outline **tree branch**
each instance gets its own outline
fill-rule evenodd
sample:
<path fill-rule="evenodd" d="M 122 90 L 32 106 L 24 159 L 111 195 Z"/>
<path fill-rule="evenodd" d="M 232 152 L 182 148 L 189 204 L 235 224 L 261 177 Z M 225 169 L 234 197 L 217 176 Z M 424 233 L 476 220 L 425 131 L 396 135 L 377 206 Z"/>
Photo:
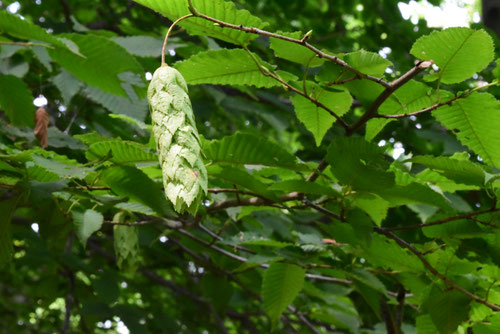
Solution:
<path fill-rule="evenodd" d="M 365 74 L 356 69 L 341 59 L 320 50 L 307 42 L 307 38 L 298 39 L 281 35 L 253 27 L 246 27 L 242 25 L 231 24 L 211 17 L 201 13 L 193 6 L 191 0 L 188 0 L 190 10 L 193 15 L 215 23 L 219 26 L 224 28 L 228 28 L 241 31 L 248 33 L 275 38 L 283 40 L 306 47 L 315 53 L 319 58 L 323 58 L 333 62 L 355 74 L 361 78 L 373 81 L 385 87 L 390 85 L 381 78 L 379 78 Z"/>

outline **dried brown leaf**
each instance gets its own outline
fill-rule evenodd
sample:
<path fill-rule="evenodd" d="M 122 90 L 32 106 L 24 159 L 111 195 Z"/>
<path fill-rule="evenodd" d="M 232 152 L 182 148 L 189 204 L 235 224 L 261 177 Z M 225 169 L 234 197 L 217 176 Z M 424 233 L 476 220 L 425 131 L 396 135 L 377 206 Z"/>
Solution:
<path fill-rule="evenodd" d="M 48 112 L 42 107 L 41 107 L 36 110 L 35 117 L 35 125 L 34 134 L 39 141 L 40 142 L 40 146 L 44 149 L 47 147 L 48 143 L 48 134 L 49 116 Z"/>

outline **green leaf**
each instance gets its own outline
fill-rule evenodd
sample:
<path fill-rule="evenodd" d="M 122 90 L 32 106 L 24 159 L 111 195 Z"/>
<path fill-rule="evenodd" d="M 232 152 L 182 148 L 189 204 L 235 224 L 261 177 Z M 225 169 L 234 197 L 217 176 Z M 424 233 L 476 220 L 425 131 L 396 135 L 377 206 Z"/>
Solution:
<path fill-rule="evenodd" d="M 257 136 L 250 134 L 242 133 L 238 133 L 225 137 L 220 140 L 213 140 L 211 141 L 203 140 L 203 151 L 208 160 L 215 162 L 223 162 L 237 164 L 247 164 L 256 165 L 275 166 L 295 169 L 302 168 L 298 165 L 296 157 L 291 154 L 280 146 L 274 143 L 262 136 Z"/>
<path fill-rule="evenodd" d="M 464 99 L 460 99 L 456 101 L 450 106 L 442 106 L 432 113 L 435 118 L 449 130 L 455 133 L 462 144 L 466 145 L 483 159 L 485 163 L 500 169 L 500 136 L 498 136 L 498 129 L 500 129 L 500 103 L 493 95 L 486 93 L 474 93 Z"/>
<path fill-rule="evenodd" d="M 325 134 L 336 120 L 334 116 L 333 116 L 325 110 L 319 107 L 304 97 L 297 94 L 291 99 L 293 103 L 297 117 L 313 135 L 317 146 L 320 146 L 322 140 Z M 329 91 L 316 86 L 309 85 L 309 95 L 327 107 L 339 116 L 344 115 L 350 108 L 352 104 L 352 97 L 347 91 L 337 92 Z"/>
<path fill-rule="evenodd" d="M 111 187 L 111 190 L 120 196 L 126 196 L 131 199 L 150 207 L 158 213 L 163 215 L 172 213 L 167 202 L 161 187 L 148 177 L 145 173 L 134 167 L 130 166 L 117 166 L 104 169 L 102 177 L 107 184 Z"/>
<path fill-rule="evenodd" d="M 441 81 L 448 84 L 460 82 L 469 78 L 475 73 L 480 71 L 485 67 L 493 60 L 494 52 L 494 48 L 492 38 L 483 30 L 474 30 L 463 27 L 455 27 L 446 29 L 442 31 L 434 31 L 429 35 L 419 38 L 414 44 L 410 52 L 411 54 L 420 59 L 427 60 L 432 60 L 440 69 L 438 75 Z"/>
<path fill-rule="evenodd" d="M 256 17 L 251 15 L 247 10 L 237 10 L 233 2 L 217 0 L 192 0 L 194 7 L 201 13 L 214 18 L 222 20 L 226 22 L 249 27 L 263 28 L 266 24 Z M 223 28 L 205 19 L 192 17 L 179 23 L 179 25 L 185 28 L 191 35 L 197 35 L 214 37 L 221 40 L 238 45 L 247 44 L 258 36 L 233 29 Z M 173 21 L 181 17 L 190 13 L 188 6 L 188 2 L 184 0 L 133 0 L 138 3 L 152 9 Z"/>
<path fill-rule="evenodd" d="M 434 324 L 439 331 L 439 333 L 446 334 L 453 333 L 461 323 L 467 320 L 470 306 L 470 299 L 457 291 L 447 291 L 442 293 L 438 293 L 437 294 L 437 289 L 433 289 L 436 293 L 431 293 L 430 298 L 425 304 L 427 305 L 428 311 Z"/>
<path fill-rule="evenodd" d="M 139 240 L 137 227 L 133 226 L 123 226 L 117 225 L 113 227 L 114 246 L 116 257 L 117 264 L 120 269 L 129 273 L 134 273 L 138 266 L 140 261 L 139 250 Z"/>
<path fill-rule="evenodd" d="M 46 32 L 43 28 L 33 24 L 29 22 L 25 19 L 21 19 L 19 16 L 11 14 L 4 10 L 0 10 L 0 31 L 8 34 L 14 37 L 35 41 L 44 42 L 54 45 L 59 47 L 66 48 L 66 46 L 61 40 L 50 34 Z"/>
<path fill-rule="evenodd" d="M 271 264 L 264 274 L 261 291 L 264 309 L 271 319 L 274 324 L 278 321 L 281 315 L 290 303 L 291 304 L 303 287 L 305 275 L 305 270 L 296 265 L 276 262 Z"/>
<path fill-rule="evenodd" d="M 12 75 L 0 75 L 0 106 L 3 110 L 10 121 L 15 125 L 25 125 L 30 127 L 34 127 L 34 116 L 35 108 L 33 104 L 33 98 L 31 92 L 26 84 L 20 79 Z"/>
<path fill-rule="evenodd" d="M 133 163 L 154 161 L 155 162 L 159 160 L 156 154 L 150 151 L 148 147 L 135 142 L 118 140 L 105 140 L 107 141 L 102 141 L 91 144 L 85 154 L 87 160 L 92 161 L 105 157 L 111 151 L 112 157 L 108 160 L 118 163 Z"/>
<path fill-rule="evenodd" d="M 387 67 L 392 65 L 392 62 L 382 57 L 377 53 L 360 50 L 344 55 L 343 58 L 347 63 L 358 70 L 362 73 L 378 77 L 382 77 Z M 342 79 L 349 78 L 347 77 Z"/>
<path fill-rule="evenodd" d="M 485 182 L 485 173 L 481 167 L 473 162 L 455 159 L 451 157 L 447 157 L 441 156 L 442 157 L 424 156 L 416 156 L 406 161 L 409 161 L 424 165 L 433 170 L 437 171 L 442 175 L 449 179 L 462 184 L 483 186 Z"/>
<path fill-rule="evenodd" d="M 258 87 L 264 87 L 281 86 L 280 82 L 263 74 L 257 65 L 246 51 L 242 49 L 221 49 L 217 50 L 211 50 L 199 53 L 184 61 L 177 62 L 174 67 L 181 72 L 187 83 L 192 84 L 212 84 L 235 85 L 252 85 Z M 264 66 L 264 62 L 260 60 L 258 62 Z M 271 68 L 268 64 L 267 68 Z"/>
<path fill-rule="evenodd" d="M 279 190 L 285 192 L 294 192 L 294 191 L 307 194 L 321 195 L 334 196 L 339 196 L 338 192 L 332 188 L 316 183 L 303 180 L 285 180 L 287 181 L 278 182 L 271 185 L 268 189 L 273 190 Z"/>
<path fill-rule="evenodd" d="M 384 158 L 383 151 L 375 144 L 366 142 L 363 138 L 357 137 L 352 137 L 346 138 L 342 137 L 334 140 L 328 148 L 327 160 L 331 166 L 333 174 L 344 184 L 349 185 L 358 190 L 364 190 L 372 192 L 377 192 L 382 189 L 389 188 L 394 186 L 394 175 L 386 171 L 390 165 Z"/>
<path fill-rule="evenodd" d="M 394 119 L 378 118 L 372 118 L 372 119 L 368 121 L 366 125 L 365 136 L 365 140 L 369 142 L 373 140 L 383 129 L 386 125 L 395 120 Z"/>
<path fill-rule="evenodd" d="M 383 188 L 373 191 L 389 202 L 391 207 L 410 204 L 425 204 L 446 209 L 450 208 L 449 204 L 446 201 L 445 197 L 433 190 L 428 186 L 417 183 L 411 183 L 403 186 L 399 185 L 389 188 Z"/>
<path fill-rule="evenodd" d="M 266 198 L 273 200 L 277 200 L 276 195 L 271 191 L 269 191 L 268 186 L 253 176 L 246 172 L 242 170 L 236 168 L 230 167 L 223 167 L 215 165 L 207 166 L 207 171 L 209 176 L 216 176 L 219 178 L 241 186 Z"/>
<path fill-rule="evenodd" d="M 377 195 L 366 193 L 356 193 L 353 197 L 353 205 L 363 210 L 370 216 L 377 226 L 381 226 L 381 222 L 386 218 L 390 205 L 391 204 Z"/>
<path fill-rule="evenodd" d="M 58 63 L 77 78 L 92 86 L 96 87 L 106 92 L 122 96 L 126 96 L 126 92 L 121 85 L 128 83 L 126 76 L 122 76 L 123 80 L 118 77 L 126 72 L 130 72 L 139 76 L 142 78 L 144 72 L 140 64 L 120 46 L 112 41 L 106 38 L 94 35 L 64 34 L 63 36 L 77 45 L 82 57 L 70 51 L 62 49 L 50 49 L 49 53 L 52 59 Z M 140 83 L 144 84 L 141 79 Z"/>
<path fill-rule="evenodd" d="M 86 175 L 92 171 L 92 169 L 76 165 L 72 165 L 59 161 L 51 159 L 46 158 L 38 155 L 33 155 L 32 157 L 34 165 L 44 168 L 46 170 L 55 174 L 61 178 L 74 178 L 83 179 Z M 27 167 L 31 167 L 32 163 L 27 163 Z"/>
<path fill-rule="evenodd" d="M 75 211 L 77 210 L 72 211 L 73 217 L 74 222 L 76 227 L 76 233 L 81 242 L 85 246 L 89 237 L 95 232 L 101 228 L 104 219 L 101 213 L 91 209 L 87 209 L 85 212 Z"/>
<path fill-rule="evenodd" d="M 277 38 L 272 37 L 270 40 L 270 46 L 273 51 L 277 57 L 291 61 L 303 65 L 309 64 L 309 67 L 313 68 L 322 65 L 324 61 L 323 59 L 317 57 L 315 52 L 299 44 L 293 43 Z M 301 39 L 304 35 L 303 33 L 298 31 L 298 32 L 289 33 L 277 32 L 281 34 L 281 35 L 297 39 Z"/>
<path fill-rule="evenodd" d="M 431 88 L 425 84 L 412 80 L 411 80 L 393 93 L 379 108 L 379 113 L 386 115 L 396 115 L 415 112 L 427 107 L 431 106 L 434 102 L 431 97 Z"/>

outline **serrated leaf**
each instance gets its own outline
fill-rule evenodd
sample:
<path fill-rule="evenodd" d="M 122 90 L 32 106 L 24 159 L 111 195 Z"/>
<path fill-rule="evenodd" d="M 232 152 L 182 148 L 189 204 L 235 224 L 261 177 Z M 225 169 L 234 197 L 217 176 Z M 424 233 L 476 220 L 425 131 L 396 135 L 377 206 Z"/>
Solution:
<path fill-rule="evenodd" d="M 128 72 L 134 73 L 142 76 L 144 71 L 139 63 L 119 45 L 106 38 L 95 35 L 65 34 L 60 35 L 77 45 L 81 56 L 64 49 L 49 49 L 49 53 L 52 59 L 57 62 L 69 72 L 77 78 L 88 84 L 98 88 L 106 92 L 122 96 L 127 96 L 126 92 L 122 86 L 123 83 L 127 83 L 120 79 L 118 75 Z"/>
<path fill-rule="evenodd" d="M 442 31 L 434 31 L 429 35 L 419 38 L 412 47 L 410 53 L 416 57 L 423 60 L 431 60 L 440 68 L 438 75 L 442 82 L 447 83 L 457 83 L 469 78 L 475 73 L 480 71 L 493 60 L 494 52 L 494 48 L 492 38 L 483 30 L 473 30 L 469 28 L 461 27 L 455 27 L 446 29 Z"/>
<path fill-rule="evenodd" d="M 156 154 L 150 151 L 148 147 L 135 142 L 118 140 L 104 140 L 106 141 L 101 141 L 91 144 L 85 154 L 86 158 L 90 161 L 96 160 L 105 157 L 110 151 L 112 155 L 109 160 L 118 163 L 130 163 L 147 162 L 151 161 L 155 162 L 159 159 Z"/>
<path fill-rule="evenodd" d="M 153 209 L 158 213 L 163 215 L 168 214 L 172 214 L 161 187 L 152 180 L 147 177 L 145 173 L 134 167 L 130 166 L 117 166 L 105 169 L 102 174 L 102 177 L 107 184 L 111 187 L 111 190 L 120 196 L 126 196 Z"/>
<path fill-rule="evenodd" d="M 305 275 L 305 270 L 296 265 L 276 262 L 271 264 L 264 274 L 261 291 L 264 309 L 274 324 L 278 321 L 281 315 L 290 303 L 291 304 L 303 287 Z"/>
<path fill-rule="evenodd" d="M 256 64 L 245 50 L 241 49 L 220 49 L 218 50 L 211 50 L 199 53 L 184 61 L 177 62 L 174 67 L 181 72 L 187 83 L 192 84 L 212 84 L 235 85 L 252 85 L 258 87 L 264 87 L 281 86 L 280 82 L 270 77 L 264 75 Z M 260 64 L 265 64 L 261 60 Z"/>
<path fill-rule="evenodd" d="M 0 10 L 0 31 L 8 34 L 14 37 L 30 40 L 44 42 L 54 45 L 59 47 L 66 48 L 65 44 L 53 35 L 46 32 L 43 28 L 28 22 L 25 18 L 24 20 L 17 16 L 9 13 L 4 10 Z"/>
<path fill-rule="evenodd" d="M 94 170 L 89 168 L 76 165 L 72 165 L 59 161 L 50 159 L 37 155 L 32 155 L 33 165 L 44 168 L 44 169 L 57 175 L 61 178 L 74 178 L 83 179 L 89 173 Z M 27 163 L 27 166 L 30 167 L 31 163 Z"/>
<path fill-rule="evenodd" d="M 424 165 L 439 172 L 445 177 L 458 183 L 481 186 L 483 186 L 485 182 L 485 173 L 482 168 L 473 162 L 454 159 L 450 157 L 416 156 L 406 161 L 409 161 Z"/>
<path fill-rule="evenodd" d="M 427 183 L 433 184 L 439 187 L 442 191 L 451 193 L 462 190 L 476 190 L 481 189 L 477 186 L 467 185 L 463 184 L 459 184 L 445 177 L 441 174 L 437 172 L 430 169 L 426 169 L 417 175 L 417 178 Z"/>
<path fill-rule="evenodd" d="M 20 79 L 12 75 L 0 75 L 0 106 L 3 110 L 10 121 L 16 125 L 25 125 L 31 127 L 34 125 L 34 114 L 35 108 L 33 104 L 33 98 L 31 92 L 26 84 Z"/>
<path fill-rule="evenodd" d="M 318 58 L 315 52 L 301 45 L 287 41 L 277 38 L 270 38 L 270 47 L 274 52 L 277 57 L 291 61 L 303 65 L 309 64 L 309 67 L 313 68 L 322 65 L 325 59 Z M 301 32 L 296 32 L 288 33 L 278 32 L 284 36 L 285 36 L 297 39 L 300 39 L 305 35 Z"/>
<path fill-rule="evenodd" d="M 383 76 L 387 67 L 392 65 L 392 62 L 382 57 L 377 53 L 367 51 L 363 50 L 352 52 L 344 55 L 343 58 L 347 63 L 356 69 L 365 74 L 374 76 L 379 77 Z"/>
<path fill-rule="evenodd" d="M 496 168 L 500 168 L 500 137 L 499 133 L 500 125 L 500 102 L 493 95 L 486 93 L 474 93 L 464 99 L 460 99 L 456 101 L 450 106 L 442 106 L 432 113 L 437 120 L 456 135 L 460 142 L 468 147 L 482 158 L 484 162 Z"/>
<path fill-rule="evenodd" d="M 370 216 L 377 226 L 381 226 L 381 222 L 386 218 L 390 203 L 385 200 L 379 196 L 374 194 L 364 193 L 358 193 L 353 196 L 353 205 L 363 210 Z"/>
<path fill-rule="evenodd" d="M 76 233 L 78 237 L 84 246 L 86 245 L 88 239 L 92 234 L 100 229 L 103 223 L 104 219 L 101 213 L 91 209 L 88 209 L 84 212 L 76 211 L 72 211 L 73 217 L 74 222 L 76 227 Z"/>
<path fill-rule="evenodd" d="M 58 88 L 65 103 L 68 105 L 70 104 L 71 100 L 78 92 L 83 85 L 83 83 L 77 79 L 72 75 L 63 69 L 61 71 L 58 75 L 54 76 L 50 79 L 54 85 Z"/>
<path fill-rule="evenodd" d="M 276 166 L 294 169 L 300 169 L 296 157 L 291 154 L 281 147 L 262 136 L 258 137 L 254 135 L 239 132 L 233 135 L 225 137 L 219 140 L 213 140 L 211 141 L 203 140 L 203 152 L 208 159 L 216 163 L 221 162 L 240 164 L 262 165 L 269 166 Z"/>
<path fill-rule="evenodd" d="M 384 158 L 383 151 L 376 144 L 370 143 L 359 137 L 351 137 L 349 138 L 339 138 L 333 141 L 328 149 L 327 160 L 331 166 L 333 174 L 344 184 L 349 185 L 358 190 L 364 190 L 372 192 L 377 192 L 381 189 L 389 188 L 394 185 L 394 177 L 393 173 L 386 172 L 390 164 Z"/>
<path fill-rule="evenodd" d="M 428 309 L 428 311 L 434 324 L 439 331 L 439 333 L 446 334 L 453 333 L 461 323 L 467 320 L 470 306 L 470 299 L 459 292 L 454 290 L 436 294 L 438 293 L 432 293 L 429 300 L 426 302 Z M 437 289 L 433 289 L 435 292 Z"/>
<path fill-rule="evenodd" d="M 226 22 L 249 27 L 263 28 L 266 24 L 256 17 L 251 15 L 247 10 L 238 10 L 232 2 L 216 0 L 192 0 L 194 7 L 201 13 L 214 18 L 222 20 Z M 224 28 L 214 25 L 214 23 L 201 18 L 190 18 L 179 23 L 180 26 L 185 27 L 189 34 L 214 37 L 236 45 L 247 44 L 253 39 L 257 36 L 233 29 Z M 172 21 L 190 13 L 188 6 L 188 2 L 184 0 L 133 0 L 136 2 L 154 10 L 167 17 Z"/>
<path fill-rule="evenodd" d="M 313 135 L 317 146 L 320 146 L 323 138 L 326 133 L 335 121 L 335 117 L 309 100 L 302 96 L 297 94 L 290 100 L 292 100 L 297 117 Z M 347 91 L 338 92 L 334 92 L 323 89 L 315 85 L 310 85 L 309 90 L 309 95 L 327 107 L 339 116 L 344 115 L 350 108 L 352 104 L 352 97 Z"/>
<path fill-rule="evenodd" d="M 369 142 L 373 140 L 384 128 L 386 125 L 395 120 L 394 119 L 378 118 L 372 118 L 372 119 L 368 121 L 366 125 L 365 136 L 365 140 Z"/>
<path fill-rule="evenodd" d="M 375 191 L 377 194 L 389 202 L 391 207 L 410 204 L 426 204 L 432 206 L 443 208 L 449 208 L 450 206 L 446 201 L 445 197 L 433 190 L 428 186 L 417 183 L 411 183 L 403 186 L 399 185 L 388 188 L 382 188 Z"/>
<path fill-rule="evenodd" d="M 123 37 L 113 37 L 112 40 L 127 50 L 130 54 L 141 57 L 159 57 L 161 54 L 163 42 L 162 38 L 157 38 L 149 36 L 127 36 Z M 178 47 L 184 46 L 175 42 L 179 39 L 173 38 L 169 38 L 168 43 L 166 50 L 172 50 Z"/>

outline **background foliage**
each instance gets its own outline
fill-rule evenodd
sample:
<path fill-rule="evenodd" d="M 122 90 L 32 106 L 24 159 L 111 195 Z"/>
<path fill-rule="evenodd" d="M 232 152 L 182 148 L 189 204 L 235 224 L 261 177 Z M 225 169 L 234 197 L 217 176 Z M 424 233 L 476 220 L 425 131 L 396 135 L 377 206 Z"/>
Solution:
<path fill-rule="evenodd" d="M 196 216 L 177 215 L 165 197 L 146 98 L 147 80 L 159 65 L 162 39 L 172 21 L 190 12 L 186 0 L 99 1 L 41 0 L 0 4 L 0 333 L 103 332 L 160 333 L 294 333 L 499 333 L 500 273 L 499 195 L 500 137 L 499 71 L 496 65 L 498 38 L 479 25 L 432 32 L 423 20 L 415 24 L 402 19 L 395 1 L 247 1 L 193 0 L 193 5 L 204 16 L 183 20 L 169 40 L 167 63 L 179 70 L 187 80 L 209 179 L 209 192 Z M 249 26 L 280 34 L 263 36 L 244 31 Z M 33 100 L 49 102 L 35 116 Z M 237 26 L 223 29 L 224 22 Z"/>

